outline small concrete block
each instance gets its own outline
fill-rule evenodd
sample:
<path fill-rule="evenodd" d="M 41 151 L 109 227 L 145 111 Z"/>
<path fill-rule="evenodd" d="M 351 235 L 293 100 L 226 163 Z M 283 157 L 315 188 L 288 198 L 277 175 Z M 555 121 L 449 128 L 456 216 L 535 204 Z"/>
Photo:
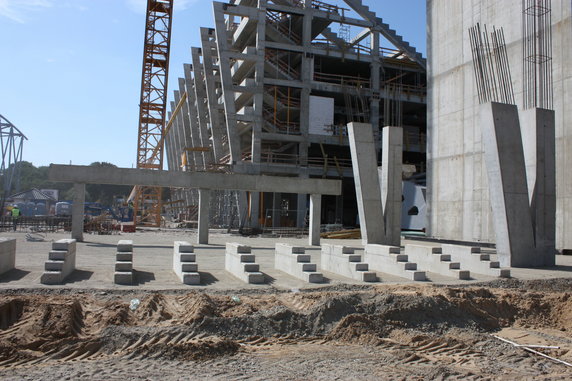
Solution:
<path fill-rule="evenodd" d="M 302 263 L 307 263 L 311 262 L 311 256 L 307 254 L 297 254 L 296 257 L 297 262 Z"/>
<path fill-rule="evenodd" d="M 323 277 L 322 273 L 315 272 L 311 272 L 306 274 L 306 281 L 310 283 L 322 283 L 323 281 Z"/>
<path fill-rule="evenodd" d="M 193 253 L 194 251 L 194 246 L 191 244 L 185 241 L 175 241 L 174 246 L 175 249 L 180 253 Z"/>
<path fill-rule="evenodd" d="M 45 271 L 42 275 L 40 280 L 42 284 L 48 285 L 52 285 L 61 284 L 63 281 L 63 275 L 61 271 Z"/>
<path fill-rule="evenodd" d="M 491 269 L 500 268 L 500 262 L 496 261 L 490 261 L 489 264 L 489 266 Z M 510 270 L 508 270 L 509 272 L 510 274 Z"/>
<path fill-rule="evenodd" d="M 407 271 L 410 273 L 411 277 L 410 279 L 414 280 L 415 281 L 425 281 L 426 279 L 426 273 L 423 271 Z"/>
<path fill-rule="evenodd" d="M 121 261 L 132 262 L 133 256 L 132 252 L 117 252 L 116 255 L 116 259 L 117 261 Z"/>
<path fill-rule="evenodd" d="M 348 261 L 351 262 L 361 262 L 362 260 L 362 256 L 357 254 L 350 254 L 352 255 L 348 255 Z"/>
<path fill-rule="evenodd" d="M 180 262 L 196 262 L 196 254 L 186 253 L 181 253 L 179 254 L 180 260 Z"/>
<path fill-rule="evenodd" d="M 68 252 L 64 250 L 51 250 L 48 256 L 49 260 L 65 260 L 66 256 Z"/>
<path fill-rule="evenodd" d="M 117 251 L 120 252 L 132 252 L 133 250 L 133 241 L 131 240 L 120 240 L 117 245 Z"/>
<path fill-rule="evenodd" d="M 317 266 L 316 264 L 308 263 L 303 263 L 302 266 L 302 271 L 309 272 L 316 272 L 317 270 Z"/>
<path fill-rule="evenodd" d="M 74 239 L 62 239 L 52 243 L 52 250 L 71 251 L 75 251 L 76 249 L 76 240 Z"/>
<path fill-rule="evenodd" d="M 408 262 L 408 256 L 405 254 L 399 254 L 395 255 L 396 262 Z"/>
<path fill-rule="evenodd" d="M 449 263 L 449 269 L 460 269 L 460 263 L 458 262 L 453 262 Z"/>
<path fill-rule="evenodd" d="M 133 272 L 115 272 L 114 275 L 114 282 L 115 284 L 124 285 L 132 285 L 133 283 Z"/>
<path fill-rule="evenodd" d="M 198 271 L 198 264 L 196 263 L 183 262 L 182 264 L 181 262 L 181 268 L 182 272 L 186 272 L 193 273 Z"/>
<path fill-rule="evenodd" d="M 354 271 L 368 271 L 369 267 L 367 263 L 351 263 L 352 267 L 354 267 Z"/>
<path fill-rule="evenodd" d="M 475 254 L 479 256 L 479 260 L 484 261 L 490 261 L 490 255 L 488 254 Z"/>
<path fill-rule="evenodd" d="M 183 272 L 182 276 L 182 280 L 184 284 L 191 285 L 198 285 L 201 283 L 200 274 L 197 272 Z"/>
<path fill-rule="evenodd" d="M 451 255 L 443 254 L 435 254 L 440 256 L 439 257 L 439 258 L 441 262 L 451 261 Z"/>
<path fill-rule="evenodd" d="M 510 269 L 499 269 L 499 274 L 498 276 L 502 278 L 510 278 L 511 276 L 511 274 Z"/>
<path fill-rule="evenodd" d="M 226 246 L 226 252 L 236 254 L 247 253 L 251 253 L 251 247 L 246 245 L 244 245 L 237 243 L 227 243 Z"/>
<path fill-rule="evenodd" d="M 131 272 L 133 268 L 133 266 L 132 262 L 122 261 L 115 263 L 115 271 L 118 272 Z"/>
<path fill-rule="evenodd" d="M 63 270 L 64 266 L 64 261 L 62 260 L 49 260 L 45 262 L 45 271 L 56 271 L 60 272 Z"/>
<path fill-rule="evenodd" d="M 458 275 L 458 279 L 463 280 L 469 280 L 470 278 L 470 271 L 466 270 L 457 270 Z"/>
<path fill-rule="evenodd" d="M 304 254 L 305 252 L 305 248 L 303 247 L 293 246 L 288 244 L 280 243 L 276 243 L 275 248 L 276 251 L 280 253 L 287 254 Z"/>
<path fill-rule="evenodd" d="M 255 261 L 255 255 L 253 254 L 239 254 L 239 256 L 240 262 L 245 263 L 254 263 Z"/>
<path fill-rule="evenodd" d="M 243 263 L 245 272 L 259 272 L 259 264 L 253 263 Z"/>
<path fill-rule="evenodd" d="M 336 254 L 353 254 L 355 250 L 351 247 L 335 245 L 333 248 L 333 253 Z"/>
<path fill-rule="evenodd" d="M 405 264 L 404 262 L 404 269 L 407 270 L 417 270 L 417 264 L 415 263 L 410 262 L 406 262 Z"/>
<path fill-rule="evenodd" d="M 361 274 L 361 280 L 364 282 L 377 282 L 377 276 L 375 272 L 364 271 L 362 272 L 358 272 L 358 274 Z"/>
<path fill-rule="evenodd" d="M 261 284 L 265 282 L 265 280 L 264 275 L 260 272 L 250 272 L 246 274 L 247 276 L 248 283 L 253 284 Z"/>

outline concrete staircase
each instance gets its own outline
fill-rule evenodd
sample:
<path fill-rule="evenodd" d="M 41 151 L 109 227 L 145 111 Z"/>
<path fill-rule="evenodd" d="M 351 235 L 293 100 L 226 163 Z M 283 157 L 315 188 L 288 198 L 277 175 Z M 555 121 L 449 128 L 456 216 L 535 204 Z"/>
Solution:
<path fill-rule="evenodd" d="M 173 260 L 173 270 L 178 277 L 184 284 L 191 285 L 199 285 L 201 281 L 195 254 L 193 245 L 185 241 L 174 241 Z"/>
<path fill-rule="evenodd" d="M 114 281 L 115 284 L 124 285 L 133 285 L 133 241 L 129 240 L 120 240 L 117 245 L 116 262 L 115 266 Z"/>
<path fill-rule="evenodd" d="M 401 254 L 399 247 L 374 244 L 369 244 L 365 246 L 364 255 L 364 261 L 369 264 L 370 268 L 373 270 L 397 276 L 416 281 L 422 281 L 426 280 L 426 275 L 424 271 L 419 271 L 417 268 L 417 264 L 409 261 L 409 257 L 405 254 Z"/>
<path fill-rule="evenodd" d="M 75 270 L 76 260 L 76 239 L 62 239 L 52 243 L 52 249 L 49 253 L 49 257 L 45 264 L 45 270 L 40 279 L 41 283 L 47 285 L 62 284 L 66 278 Z"/>
<path fill-rule="evenodd" d="M 226 243 L 225 264 L 225 269 L 234 276 L 250 284 L 261 284 L 265 282 L 264 274 L 259 271 L 259 265 L 255 261 L 255 255 L 251 254 L 251 248 L 248 246 L 236 243 Z"/>
<path fill-rule="evenodd" d="M 395 30 L 390 28 L 389 24 L 383 22 L 382 18 L 377 17 L 375 13 L 370 10 L 368 6 L 362 4 L 362 0 L 344 0 L 344 2 L 363 18 L 373 23 L 380 28 L 381 34 L 398 49 L 403 50 L 407 57 L 416 62 L 424 68 L 426 68 L 426 61 L 419 52 L 417 52 L 415 47 L 411 46 L 409 42 L 405 41 L 403 37 L 396 32 Z"/>
<path fill-rule="evenodd" d="M 480 274 L 504 278 L 508 278 L 511 276 L 510 269 L 501 269 L 499 261 L 491 261 L 490 254 L 481 253 L 481 247 L 476 247 L 448 244 L 444 244 L 441 251 L 445 254 L 450 255 L 452 260 L 459 262 L 466 268 L 470 268 L 472 272 Z"/>
<path fill-rule="evenodd" d="M 323 274 L 316 272 L 317 268 L 316 264 L 311 263 L 311 257 L 309 254 L 305 254 L 305 248 L 286 244 L 278 243 L 275 246 L 275 268 L 304 281 L 311 283 L 321 283 L 323 280 Z"/>
<path fill-rule="evenodd" d="M 460 263 L 451 261 L 451 256 L 442 253 L 442 249 L 439 247 L 435 247 L 407 244 L 405 247 L 405 254 L 412 260 L 413 260 L 428 271 L 438 274 L 462 280 L 466 280 L 470 279 L 470 272 L 467 270 L 460 270 Z"/>
<path fill-rule="evenodd" d="M 362 256 L 354 253 L 354 249 L 349 247 L 337 245 L 323 244 L 321 251 L 321 268 L 326 271 L 341 275 L 349 278 L 365 282 L 377 282 L 377 276 L 375 272 L 369 271 L 369 267 L 367 263 L 362 262 Z"/>

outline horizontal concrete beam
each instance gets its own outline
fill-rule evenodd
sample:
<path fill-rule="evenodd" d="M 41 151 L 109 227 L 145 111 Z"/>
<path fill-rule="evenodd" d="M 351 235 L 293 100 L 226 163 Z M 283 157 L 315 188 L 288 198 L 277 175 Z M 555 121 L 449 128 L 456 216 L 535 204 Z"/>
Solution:
<path fill-rule="evenodd" d="M 143 169 L 115 168 L 101 168 L 89 166 L 65 165 L 50 164 L 48 175 L 49 181 L 92 184 L 136 185 L 187 188 L 219 190 L 236 190 L 256 192 L 273 192 L 303 194 L 341 195 L 341 180 L 312 179 L 293 177 L 219 173 L 211 172 L 184 172 L 162 171 Z"/>

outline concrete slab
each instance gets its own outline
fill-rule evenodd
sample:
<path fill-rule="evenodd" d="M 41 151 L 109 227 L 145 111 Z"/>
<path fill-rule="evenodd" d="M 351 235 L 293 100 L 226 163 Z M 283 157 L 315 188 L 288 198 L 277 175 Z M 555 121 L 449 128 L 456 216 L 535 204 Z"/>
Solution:
<path fill-rule="evenodd" d="M 353 279 L 365 282 L 377 282 L 377 276 L 375 272 L 369 271 L 368 266 L 366 263 L 361 262 L 362 256 L 354 253 L 354 249 L 353 248 L 341 245 L 337 245 L 323 244 L 321 250 L 321 269 Z"/>
<path fill-rule="evenodd" d="M 369 265 L 372 270 L 385 273 L 415 281 L 426 281 L 426 273 L 417 268 L 417 263 L 411 262 L 406 254 L 401 254 L 401 250 L 399 247 L 383 245 L 370 244 L 365 246 L 364 255 L 364 261 Z"/>

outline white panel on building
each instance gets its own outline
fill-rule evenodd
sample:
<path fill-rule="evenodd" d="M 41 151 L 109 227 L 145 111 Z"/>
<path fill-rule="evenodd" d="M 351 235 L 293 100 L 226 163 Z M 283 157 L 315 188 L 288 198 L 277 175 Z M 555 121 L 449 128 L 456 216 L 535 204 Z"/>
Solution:
<path fill-rule="evenodd" d="M 331 127 L 334 123 L 334 98 L 315 96 L 310 96 L 309 120 L 309 133 L 316 135 L 332 135 L 332 131 Z"/>

